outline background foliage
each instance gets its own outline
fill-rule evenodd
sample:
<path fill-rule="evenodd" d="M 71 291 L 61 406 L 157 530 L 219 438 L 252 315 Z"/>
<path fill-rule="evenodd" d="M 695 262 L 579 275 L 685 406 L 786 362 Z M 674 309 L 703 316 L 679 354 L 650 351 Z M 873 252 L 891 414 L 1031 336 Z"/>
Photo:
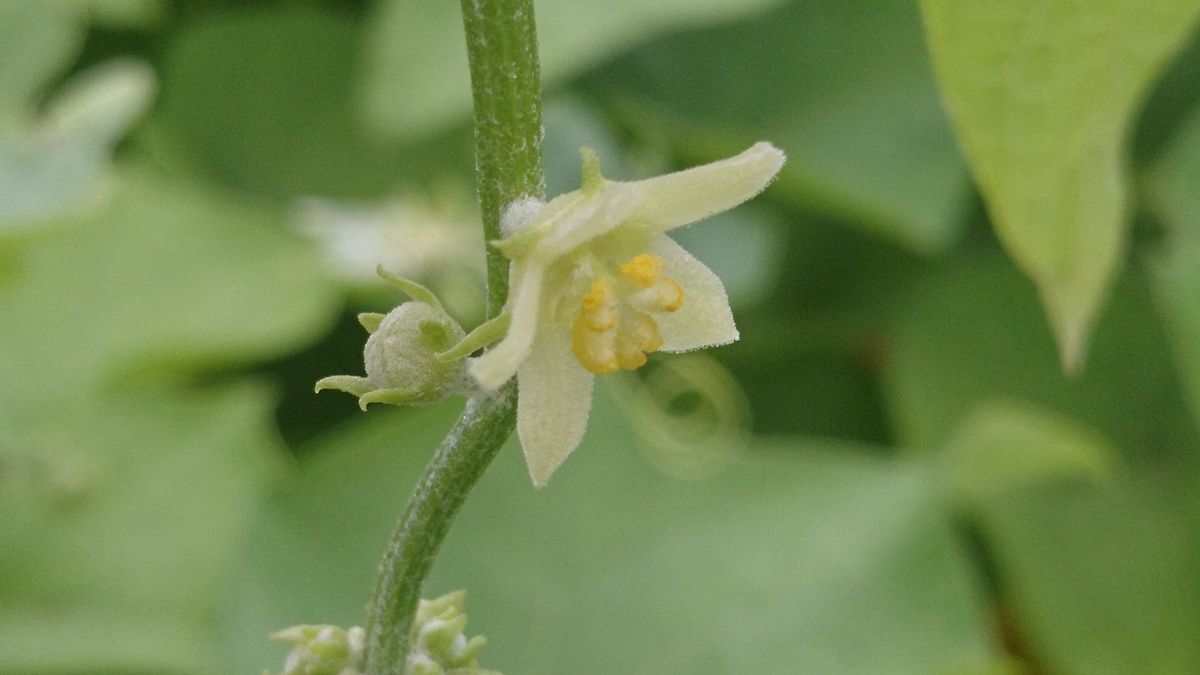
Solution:
<path fill-rule="evenodd" d="M 679 239 L 727 280 L 744 340 L 710 355 L 655 358 L 646 373 L 607 379 L 584 444 L 544 491 L 530 489 L 515 445 L 504 449 L 452 532 L 427 595 L 467 587 L 472 631 L 490 637 L 483 664 L 508 673 L 1193 673 L 1200 669 L 1200 296 L 1200 45 L 1191 33 L 1197 2 L 791 1 L 678 2 L 545 0 L 538 5 L 547 90 L 546 161 L 551 195 L 577 186 L 577 147 L 594 146 L 612 178 L 636 178 L 723 156 L 765 137 L 791 158 L 779 181 L 751 205 L 685 231 Z M 473 197 L 468 85 L 455 2 L 8 0 L 0 15 L 0 673 L 230 673 L 277 667 L 285 649 L 264 640 L 268 631 L 299 622 L 358 623 L 391 522 L 458 405 L 359 414 L 352 399 L 310 394 L 317 377 L 361 369 L 355 311 L 384 310 L 399 300 L 371 277 L 376 263 L 432 284 L 466 325 L 480 318 L 482 252 Z M 1063 312 L 1084 313 L 1079 373 L 1063 375 Z"/>

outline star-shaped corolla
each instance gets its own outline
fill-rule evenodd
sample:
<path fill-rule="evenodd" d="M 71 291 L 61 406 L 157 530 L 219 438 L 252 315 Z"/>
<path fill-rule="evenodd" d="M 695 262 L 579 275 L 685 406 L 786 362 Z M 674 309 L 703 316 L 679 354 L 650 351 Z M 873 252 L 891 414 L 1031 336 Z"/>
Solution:
<path fill-rule="evenodd" d="M 598 160 L 590 150 L 583 149 L 582 189 L 558 197 L 544 205 L 514 204 L 505 215 L 506 238 L 494 244 L 510 259 L 510 296 L 504 312 L 509 327 L 503 339 L 471 365 L 469 372 L 485 390 L 494 390 L 516 375 L 519 387 L 517 430 L 534 484 L 542 486 L 582 439 L 590 408 L 594 375 L 639 368 L 651 351 L 683 352 L 731 343 L 739 338 L 724 287 L 716 275 L 664 233 L 734 207 L 760 193 L 785 163 L 782 151 L 763 141 L 734 157 L 679 172 L 636 182 L 609 181 L 601 175 Z"/>

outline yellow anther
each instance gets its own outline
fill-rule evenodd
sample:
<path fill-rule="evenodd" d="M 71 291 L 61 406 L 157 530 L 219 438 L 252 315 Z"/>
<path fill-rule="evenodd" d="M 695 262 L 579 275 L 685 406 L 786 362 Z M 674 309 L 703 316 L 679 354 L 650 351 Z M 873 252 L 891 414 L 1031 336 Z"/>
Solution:
<path fill-rule="evenodd" d="M 609 303 L 611 293 L 605 279 L 598 279 L 591 284 L 588 291 L 583 297 L 581 303 L 583 311 L 594 311 L 602 308 Z"/>
<path fill-rule="evenodd" d="M 617 305 L 616 300 L 605 279 L 600 279 L 593 282 L 588 291 L 581 300 L 580 304 L 579 319 L 585 323 L 586 327 L 594 331 L 606 331 L 615 327 L 618 320 Z"/>
<path fill-rule="evenodd" d="M 641 253 L 618 267 L 617 273 L 627 284 L 617 284 L 615 292 L 606 277 L 594 280 L 580 300 L 579 310 L 572 323 L 572 353 L 585 369 L 596 374 L 606 374 L 618 369 L 635 370 L 647 362 L 647 354 L 659 350 L 663 341 L 651 312 L 675 312 L 684 302 L 684 290 L 675 280 L 662 274 L 663 264 L 661 258 Z"/>
<path fill-rule="evenodd" d="M 639 290 L 625 297 L 622 302 L 632 307 L 645 312 L 674 312 L 682 306 L 685 296 L 682 286 L 672 278 L 664 276 L 651 286 Z"/>
<path fill-rule="evenodd" d="M 616 337 L 615 352 L 618 364 L 622 369 L 635 370 L 647 362 L 646 354 L 653 352 L 661 347 L 662 341 L 657 325 L 651 316 L 636 310 L 630 310 L 623 315 Z"/>
<path fill-rule="evenodd" d="M 663 262 L 660 258 L 646 254 L 640 254 L 618 267 L 618 274 L 640 288 L 647 288 L 659 280 L 663 267 Z"/>
<path fill-rule="evenodd" d="M 618 351 L 618 364 L 621 369 L 628 370 L 635 370 L 646 364 L 648 359 L 645 353 L 637 349 L 628 349 Z"/>
<path fill-rule="evenodd" d="M 590 372 L 597 374 L 607 374 L 616 370 L 619 365 L 615 349 L 616 336 L 614 330 L 598 331 L 591 328 L 585 315 L 582 311 L 576 318 L 572 327 L 572 353 L 584 368 Z"/>

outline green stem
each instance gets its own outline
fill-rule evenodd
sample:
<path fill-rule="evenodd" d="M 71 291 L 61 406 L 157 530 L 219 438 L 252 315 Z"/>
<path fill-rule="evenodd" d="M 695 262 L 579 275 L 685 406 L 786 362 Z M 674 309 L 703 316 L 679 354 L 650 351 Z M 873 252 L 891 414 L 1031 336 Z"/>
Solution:
<path fill-rule="evenodd" d="M 516 385 L 511 382 L 494 395 L 472 398 L 438 449 L 399 520 L 383 559 L 367 617 L 366 671 L 367 675 L 404 675 L 410 629 L 425 580 L 453 518 L 515 425 Z M 489 242 L 500 237 L 500 218 L 503 208 L 521 197 L 543 198 L 541 91 L 532 0 L 462 0 L 474 96 L 477 182 L 485 237 Z M 508 262 L 499 251 L 487 247 L 488 319 L 496 318 L 504 305 L 508 294 Z"/>
<path fill-rule="evenodd" d="M 399 521 L 384 555 L 369 613 L 367 627 L 366 674 L 371 675 L 404 675 L 410 629 L 423 586 L 436 554 L 457 512 L 471 490 L 511 432 L 514 424 L 515 386 L 511 383 L 495 395 L 470 400 L 460 418 L 442 443 L 424 474 Z"/>
<path fill-rule="evenodd" d="M 542 162 L 542 107 L 533 0 L 462 0 L 475 109 L 476 174 L 485 238 L 489 242 L 501 238 L 500 217 L 504 207 L 523 197 L 543 198 L 545 190 Z M 496 317 L 506 301 L 508 289 L 508 261 L 497 249 L 487 246 L 488 318 Z"/>

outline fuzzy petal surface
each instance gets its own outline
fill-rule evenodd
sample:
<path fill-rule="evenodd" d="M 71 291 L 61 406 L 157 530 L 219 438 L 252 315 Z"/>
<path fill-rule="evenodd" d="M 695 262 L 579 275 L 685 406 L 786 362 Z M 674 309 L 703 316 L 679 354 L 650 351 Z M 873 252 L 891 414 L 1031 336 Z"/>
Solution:
<path fill-rule="evenodd" d="M 570 193 L 559 199 L 571 199 L 562 210 L 553 209 L 555 201 L 546 207 L 548 219 L 543 226 L 540 215 L 533 227 L 548 227 L 548 232 L 537 245 L 536 254 L 550 258 L 558 258 L 603 235 L 607 234 L 626 222 L 636 210 L 638 200 L 643 196 L 634 184 L 607 181 L 595 194 L 588 195 L 581 192 Z"/>
<path fill-rule="evenodd" d="M 684 302 L 676 312 L 655 315 L 663 340 L 661 350 L 669 352 L 682 352 L 732 343 L 739 338 L 726 292 L 720 279 L 705 265 L 664 234 L 654 238 L 649 251 L 663 260 L 665 273 L 676 280 L 686 291 Z"/>
<path fill-rule="evenodd" d="M 592 399 L 593 375 L 582 368 L 571 353 L 569 333 L 549 326 L 539 332 L 532 350 L 518 371 L 519 397 L 517 416 L 517 430 L 531 478 L 535 486 L 544 486 L 553 473 L 579 444 L 585 432 Z"/>
<path fill-rule="evenodd" d="M 545 265 L 537 261 L 515 263 L 512 264 L 509 307 L 511 314 L 510 326 L 505 338 L 476 360 L 470 367 L 470 373 L 482 387 L 493 392 L 513 376 L 524 359 L 530 354 L 538 324 Z"/>
<path fill-rule="evenodd" d="M 689 224 L 730 209 L 754 197 L 767 187 L 785 163 L 785 154 L 769 142 L 759 142 L 740 154 L 727 159 L 669 174 L 627 184 L 638 191 L 638 202 L 631 218 L 640 225 L 660 232 Z"/>

